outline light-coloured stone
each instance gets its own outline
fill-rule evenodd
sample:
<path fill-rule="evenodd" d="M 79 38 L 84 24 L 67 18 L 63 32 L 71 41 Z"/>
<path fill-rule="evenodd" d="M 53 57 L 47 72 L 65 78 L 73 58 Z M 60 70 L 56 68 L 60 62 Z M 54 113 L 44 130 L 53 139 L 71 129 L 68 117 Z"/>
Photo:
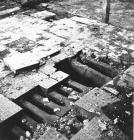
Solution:
<path fill-rule="evenodd" d="M 69 140 L 67 138 L 55 130 L 55 128 L 47 128 L 46 132 L 37 140 Z"/>
<path fill-rule="evenodd" d="M 57 46 L 50 48 L 52 49 L 47 50 L 46 51 L 44 46 L 44 50 L 41 46 L 41 48 L 37 48 L 33 49 L 32 53 L 39 62 L 40 60 L 40 63 L 44 63 L 44 61 L 48 58 L 46 57 L 51 57 L 51 56 L 60 52 L 61 48 L 59 47 L 55 47 Z"/>
<path fill-rule="evenodd" d="M 110 94 L 103 90 L 98 88 L 94 88 L 94 89 L 90 91 L 79 100 L 75 102 L 75 104 L 84 109 L 90 112 L 90 110 L 95 110 L 96 113 L 97 110 L 101 110 L 101 106 L 102 107 L 108 104 L 108 103 L 112 103 L 118 101 L 119 101 L 119 99 L 115 97 L 114 97 Z"/>
<path fill-rule="evenodd" d="M 58 81 L 59 82 L 69 77 L 69 75 L 68 74 L 61 71 L 57 71 L 51 75 L 49 76 L 52 78 Z"/>
<path fill-rule="evenodd" d="M 27 92 L 33 88 L 34 88 L 39 85 L 39 82 L 44 80 L 48 78 L 45 74 L 41 73 L 34 72 L 30 72 L 26 74 L 20 74 L 16 76 L 15 77 L 11 75 L 11 74 L 2 79 L 1 78 L 0 85 L 0 93 L 4 95 L 9 98 L 14 99 L 18 98 L 19 97 Z"/>
<path fill-rule="evenodd" d="M 50 76 L 51 74 L 55 73 L 56 70 L 57 69 L 50 65 L 45 65 L 41 67 L 40 67 L 39 71 L 45 74 Z"/>
<path fill-rule="evenodd" d="M 12 13 L 17 11 L 20 10 L 20 7 L 15 7 L 13 8 L 8 9 L 1 11 L 0 12 L 0 16 Z"/>
<path fill-rule="evenodd" d="M 82 17 L 75 16 L 71 18 L 71 20 L 84 24 L 90 25 L 95 24 L 100 24 L 100 22 L 96 20 L 86 18 Z M 101 23 L 102 25 L 106 25 L 107 24 Z"/>
<path fill-rule="evenodd" d="M 47 91 L 52 87 L 58 83 L 59 82 L 51 78 L 47 78 L 43 80 L 38 82 L 38 83 L 42 88 L 42 90 L 46 92 Z"/>
<path fill-rule="evenodd" d="M 52 18 L 56 16 L 56 14 L 45 10 L 43 11 L 31 14 L 31 16 L 34 16 L 32 17 L 43 19 Z"/>
<path fill-rule="evenodd" d="M 0 93 L 0 122 L 2 122 L 9 118 L 17 113 L 23 109 L 17 105 L 2 95 Z"/>
<path fill-rule="evenodd" d="M 133 77 L 134 79 L 134 65 L 130 66 L 125 72 L 127 74 Z"/>
<path fill-rule="evenodd" d="M 20 53 L 12 55 L 14 56 L 9 56 L 3 59 L 3 60 L 5 64 L 6 65 L 15 73 L 16 73 L 20 70 L 24 69 L 28 67 L 32 67 L 31 66 L 35 68 L 39 65 L 39 61 L 36 57 L 36 56 L 29 52 L 27 52 L 22 54 Z"/>
<path fill-rule="evenodd" d="M 70 139 L 73 140 L 96 140 L 101 139 L 105 140 L 109 139 L 116 140 L 118 139 L 127 140 L 126 136 L 116 127 L 112 125 L 109 125 L 108 123 L 110 120 L 104 115 L 99 116 L 101 117 L 94 117 L 91 121 L 87 122 L 86 123 L 84 127 Z M 104 128 L 104 126 L 106 131 L 103 134 Z M 112 133 L 112 135 L 109 135 L 109 133 Z M 102 130 L 102 126 L 103 124 L 103 128 Z"/>

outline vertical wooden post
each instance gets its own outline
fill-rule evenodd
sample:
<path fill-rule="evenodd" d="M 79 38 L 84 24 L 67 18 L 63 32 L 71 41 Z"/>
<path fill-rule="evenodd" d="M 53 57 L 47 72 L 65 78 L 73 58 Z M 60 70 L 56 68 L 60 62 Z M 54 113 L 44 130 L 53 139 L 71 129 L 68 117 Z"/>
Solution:
<path fill-rule="evenodd" d="M 106 12 L 105 19 L 105 23 L 109 23 L 110 10 L 111 0 L 106 0 Z"/>

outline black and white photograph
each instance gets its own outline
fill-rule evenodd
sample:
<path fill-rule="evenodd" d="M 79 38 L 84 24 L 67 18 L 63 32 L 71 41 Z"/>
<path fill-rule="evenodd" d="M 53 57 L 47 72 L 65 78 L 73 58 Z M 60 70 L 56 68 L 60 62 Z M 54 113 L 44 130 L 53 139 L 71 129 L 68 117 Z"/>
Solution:
<path fill-rule="evenodd" d="M 133 140 L 133 112 L 134 102 L 133 98 L 134 90 L 134 0 L 0 0 L 0 140 Z"/>

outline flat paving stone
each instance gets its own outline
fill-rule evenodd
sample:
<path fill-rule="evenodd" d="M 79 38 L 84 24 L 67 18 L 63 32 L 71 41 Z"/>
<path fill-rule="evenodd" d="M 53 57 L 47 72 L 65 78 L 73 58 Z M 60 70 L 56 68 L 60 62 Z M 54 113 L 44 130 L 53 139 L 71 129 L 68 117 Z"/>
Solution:
<path fill-rule="evenodd" d="M 21 9 L 19 8 L 21 7 L 16 7 L 8 9 L 1 11 L 0 12 L 0 16 L 1 16 L 15 12 Z"/>
<path fill-rule="evenodd" d="M 26 51 L 30 51 L 35 47 L 36 47 L 37 44 L 33 41 L 28 39 L 29 38 L 23 37 L 19 39 L 12 42 L 8 44 L 5 45 L 9 48 L 12 48 L 21 53 L 28 52 Z"/>
<path fill-rule="evenodd" d="M 62 37 L 66 39 L 68 39 L 78 36 L 80 33 L 81 32 L 80 29 L 86 25 L 80 25 L 74 21 L 70 20 L 71 19 L 63 18 L 65 19 L 61 19 L 57 21 L 54 21 L 53 24 L 54 24 L 49 30 L 50 32 L 60 37 Z"/>
<path fill-rule="evenodd" d="M 124 73 L 125 73 L 133 77 L 134 79 L 134 65 L 130 66 Z"/>
<path fill-rule="evenodd" d="M 83 24 L 89 25 L 92 24 L 96 24 L 105 25 L 106 27 L 107 24 L 100 22 L 96 20 L 86 18 L 82 17 L 74 16 L 70 19 L 72 20 Z"/>
<path fill-rule="evenodd" d="M 12 72 L 8 69 L 6 69 L 4 64 L 3 61 L 0 61 L 0 79 L 5 77 L 6 76 Z"/>
<path fill-rule="evenodd" d="M 114 81 L 112 79 L 111 81 L 107 83 L 102 87 L 100 88 L 102 89 L 106 91 L 106 92 L 114 95 L 118 95 L 120 93 L 115 89 L 114 85 Z"/>
<path fill-rule="evenodd" d="M 124 90 L 124 88 L 128 89 L 126 88 L 133 89 L 134 87 L 134 77 L 132 76 L 131 75 L 131 74 L 124 73 L 119 75 L 114 79 L 114 85 L 116 88 L 119 87 L 121 88 L 121 86 Z"/>
<path fill-rule="evenodd" d="M 57 15 L 56 14 L 45 10 L 44 11 L 38 12 L 31 14 L 30 15 L 36 18 L 45 19 L 49 18 L 53 18 Z"/>
<path fill-rule="evenodd" d="M 118 101 L 119 101 L 119 99 L 115 97 L 114 97 L 110 94 L 103 90 L 98 88 L 94 88 L 94 89 L 90 91 L 82 97 L 82 98 L 75 102 L 76 105 L 90 112 L 93 112 L 100 111 L 102 106 L 104 106 L 108 104 L 108 103 L 112 103 Z"/>
<path fill-rule="evenodd" d="M 37 140 L 69 140 L 67 138 L 55 130 L 55 128 L 48 128 L 48 130 Z"/>
<path fill-rule="evenodd" d="M 58 81 L 51 78 L 45 78 L 47 79 L 43 79 L 43 80 L 38 82 L 38 83 L 42 88 L 42 90 L 46 92 L 52 87 L 57 84 L 58 84 Z"/>
<path fill-rule="evenodd" d="M 9 118 L 17 113 L 22 110 L 22 108 L 8 99 L 7 98 L 0 94 L 0 122 L 2 122 Z"/>
<path fill-rule="evenodd" d="M 27 92 L 33 88 L 37 86 L 38 86 L 40 81 L 44 81 L 43 80 L 48 78 L 45 74 L 41 73 L 34 72 L 30 72 L 26 74 L 20 74 L 14 77 L 12 74 L 11 76 L 11 74 L 2 79 L 1 78 L 0 85 L 0 93 L 7 97 L 11 99 L 15 99 L 19 97 Z M 47 82 L 49 82 L 48 79 Z"/>
<path fill-rule="evenodd" d="M 110 139 L 115 140 L 119 139 L 124 140 L 128 140 L 126 136 L 124 135 L 122 131 L 119 130 L 117 126 L 115 126 L 111 123 L 112 124 L 109 124 L 110 120 L 104 115 L 103 115 L 99 117 L 94 117 L 91 121 L 87 121 L 84 127 L 76 134 L 70 139 L 73 140 L 96 140 L 101 139 L 106 140 Z M 105 128 L 105 129 L 103 132 L 102 129 L 103 129 Z"/>
<path fill-rule="evenodd" d="M 39 71 L 45 74 L 50 76 L 51 74 L 55 73 L 56 69 L 54 66 L 49 65 L 45 65 L 41 67 L 40 67 Z"/>
<path fill-rule="evenodd" d="M 37 68 L 39 65 L 39 61 L 32 53 L 28 52 L 24 53 L 20 54 L 22 53 L 20 53 L 12 55 L 14 56 L 9 56 L 3 59 L 3 60 L 5 64 L 6 65 L 15 73 L 19 72 L 20 70 L 25 69 L 29 67 Z"/>
<path fill-rule="evenodd" d="M 39 62 L 40 60 L 40 63 L 45 62 L 47 62 L 45 61 L 49 58 L 47 57 L 51 57 L 56 54 L 60 53 L 61 49 L 61 47 L 55 47 L 57 46 L 53 47 L 50 49 L 46 50 L 45 47 L 36 48 L 32 50 L 32 53 Z"/>
<path fill-rule="evenodd" d="M 58 81 L 59 82 L 69 77 L 69 74 L 66 73 L 61 71 L 57 71 L 51 75 L 49 76 L 52 78 Z"/>

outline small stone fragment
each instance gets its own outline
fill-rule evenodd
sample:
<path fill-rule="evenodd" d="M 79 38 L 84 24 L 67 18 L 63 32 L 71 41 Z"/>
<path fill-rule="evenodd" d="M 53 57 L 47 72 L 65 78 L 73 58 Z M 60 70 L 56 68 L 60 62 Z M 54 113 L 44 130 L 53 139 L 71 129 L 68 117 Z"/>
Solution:
<path fill-rule="evenodd" d="M 115 118 L 114 120 L 114 124 L 117 124 L 118 122 L 118 118 Z"/>
<path fill-rule="evenodd" d="M 106 122 L 102 121 L 103 120 L 98 120 L 99 128 L 100 126 L 101 131 L 107 130 L 107 127 Z"/>
<path fill-rule="evenodd" d="M 43 102 L 49 102 L 49 99 L 47 98 L 43 98 Z"/>
<path fill-rule="evenodd" d="M 31 137 L 31 133 L 28 131 L 25 132 L 27 138 Z"/>
<path fill-rule="evenodd" d="M 70 105 L 72 106 L 76 105 L 72 102 L 70 102 Z"/>
<path fill-rule="evenodd" d="M 131 112 L 126 110 L 125 113 L 129 115 L 130 117 L 131 113 Z"/>
<path fill-rule="evenodd" d="M 55 107 L 54 112 L 60 111 L 60 108 L 56 108 Z"/>

